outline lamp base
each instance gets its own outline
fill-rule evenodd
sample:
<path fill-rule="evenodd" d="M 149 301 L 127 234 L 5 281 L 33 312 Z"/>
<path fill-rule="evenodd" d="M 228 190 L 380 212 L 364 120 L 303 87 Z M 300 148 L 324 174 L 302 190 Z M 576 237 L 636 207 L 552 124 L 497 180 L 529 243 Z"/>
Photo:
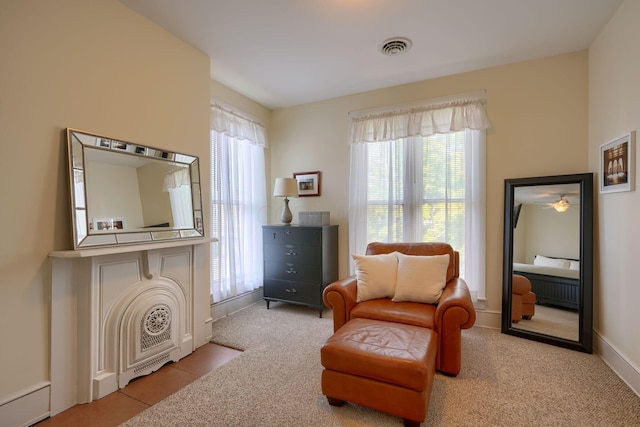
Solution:
<path fill-rule="evenodd" d="M 289 208 L 289 201 L 287 197 L 285 197 L 284 200 L 284 206 L 280 217 L 282 224 L 286 225 L 290 225 L 292 220 L 292 214 Z"/>

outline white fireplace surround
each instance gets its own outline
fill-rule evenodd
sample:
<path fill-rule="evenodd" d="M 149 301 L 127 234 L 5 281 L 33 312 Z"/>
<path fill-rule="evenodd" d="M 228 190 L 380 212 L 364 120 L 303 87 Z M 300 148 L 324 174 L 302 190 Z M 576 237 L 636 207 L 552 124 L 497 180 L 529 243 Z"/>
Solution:
<path fill-rule="evenodd" d="M 176 361 L 193 352 L 197 344 L 194 338 L 195 316 L 195 256 L 197 245 L 216 239 L 194 239 L 187 241 L 178 241 L 135 246 L 52 252 L 51 317 L 51 367 L 50 412 L 52 416 L 80 403 L 87 403 L 105 396 L 125 386 L 131 379 L 151 373 L 170 361 Z"/>

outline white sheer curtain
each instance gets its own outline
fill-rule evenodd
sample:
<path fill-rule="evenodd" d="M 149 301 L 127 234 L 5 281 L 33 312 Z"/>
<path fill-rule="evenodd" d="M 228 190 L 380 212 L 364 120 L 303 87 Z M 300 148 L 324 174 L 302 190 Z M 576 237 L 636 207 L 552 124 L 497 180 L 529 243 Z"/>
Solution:
<path fill-rule="evenodd" d="M 191 228 L 194 226 L 193 221 L 193 211 L 190 175 L 188 166 L 181 166 L 166 174 L 164 179 L 163 190 L 169 193 L 170 202 L 173 220 L 173 228 Z"/>
<path fill-rule="evenodd" d="M 190 185 L 184 185 L 174 188 L 168 189 L 173 219 L 173 228 L 193 228 L 194 226 L 191 187 Z"/>
<path fill-rule="evenodd" d="M 407 105 L 350 113 L 349 242 L 350 253 L 362 254 L 370 241 L 446 241 L 462 254 L 461 276 L 465 278 L 475 299 L 484 297 L 485 281 L 485 131 L 490 125 L 484 107 L 484 92 L 465 95 Z"/>
<path fill-rule="evenodd" d="M 211 107 L 211 165 L 212 193 L 211 208 L 212 235 L 219 240 L 211 246 L 212 259 L 211 264 L 211 285 L 212 301 L 217 302 L 252 290 L 262 286 L 262 236 L 261 227 L 266 221 L 266 182 L 264 152 L 266 144 L 265 128 L 257 121 L 228 107 L 214 102 Z"/>

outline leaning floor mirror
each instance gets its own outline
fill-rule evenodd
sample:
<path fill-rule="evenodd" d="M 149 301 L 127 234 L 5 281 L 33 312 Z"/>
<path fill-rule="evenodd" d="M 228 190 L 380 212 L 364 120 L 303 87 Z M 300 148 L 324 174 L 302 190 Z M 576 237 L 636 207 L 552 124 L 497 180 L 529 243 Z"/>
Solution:
<path fill-rule="evenodd" d="M 75 249 L 135 244 L 203 237 L 204 233 L 198 157 L 169 151 L 69 128 L 67 132 L 73 239 Z"/>
<path fill-rule="evenodd" d="M 502 332 L 508 334 L 584 352 L 592 353 L 593 249 L 593 173 L 512 179 L 505 180 L 502 325 Z"/>

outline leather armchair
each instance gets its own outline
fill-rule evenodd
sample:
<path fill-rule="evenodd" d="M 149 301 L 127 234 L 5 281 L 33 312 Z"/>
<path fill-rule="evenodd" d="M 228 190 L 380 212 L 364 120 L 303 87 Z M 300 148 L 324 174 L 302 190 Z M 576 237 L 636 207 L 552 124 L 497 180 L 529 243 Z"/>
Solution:
<path fill-rule="evenodd" d="M 512 323 L 518 323 L 522 318 L 529 320 L 532 318 L 535 313 L 535 307 L 536 295 L 531 291 L 532 287 L 531 282 L 525 276 L 514 274 L 512 280 Z"/>
<path fill-rule="evenodd" d="M 381 243 L 375 242 L 368 245 L 366 255 L 384 254 L 397 251 L 407 255 L 420 255 L 424 256 L 450 254 L 446 278 L 447 282 L 438 304 L 428 304 L 412 302 L 394 302 L 389 298 L 377 299 L 356 303 L 357 280 L 355 275 L 334 282 L 325 288 L 323 296 L 325 305 L 333 310 L 334 331 L 336 331 L 353 318 L 366 318 L 420 326 L 434 330 L 438 337 L 438 349 L 436 359 L 436 369 L 448 375 L 455 376 L 460 372 L 461 362 L 461 330 L 471 328 L 475 322 L 475 312 L 468 287 L 464 280 L 459 277 L 459 253 L 446 243 Z"/>

